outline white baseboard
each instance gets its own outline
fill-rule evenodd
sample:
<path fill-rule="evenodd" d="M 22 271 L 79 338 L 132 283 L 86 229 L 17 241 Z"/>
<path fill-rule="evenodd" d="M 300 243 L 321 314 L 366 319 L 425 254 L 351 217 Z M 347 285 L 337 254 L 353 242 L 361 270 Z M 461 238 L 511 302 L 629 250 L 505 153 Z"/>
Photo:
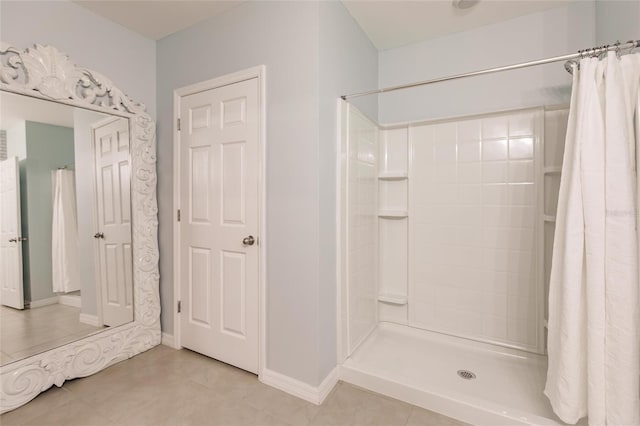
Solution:
<path fill-rule="evenodd" d="M 79 317 L 79 321 L 84 324 L 90 325 L 96 327 L 101 327 L 102 325 L 99 320 L 98 316 L 82 313 L 81 313 Z"/>
<path fill-rule="evenodd" d="M 333 389 L 337 383 L 339 379 L 339 368 L 337 365 L 325 378 L 318 388 L 319 394 L 319 401 L 318 405 L 322 404 L 326 398 Z"/>
<path fill-rule="evenodd" d="M 57 304 L 59 303 L 59 296 L 54 296 L 49 298 L 32 301 L 29 303 L 29 307 L 32 308 L 37 308 L 50 305 Z"/>
<path fill-rule="evenodd" d="M 81 302 L 81 296 L 75 295 L 68 295 L 65 294 L 57 296 L 59 297 L 59 302 L 57 303 L 64 305 L 79 308 L 81 308 L 82 303 Z"/>
<path fill-rule="evenodd" d="M 175 342 L 174 336 L 170 334 L 162 332 L 161 339 L 161 344 L 176 349 L 180 349 L 176 347 Z"/>
<path fill-rule="evenodd" d="M 317 405 L 323 404 L 322 403 L 338 381 L 338 370 L 336 366 L 326 377 L 319 386 L 315 387 L 308 384 L 276 372 L 265 368 L 259 378 L 261 382 Z"/>

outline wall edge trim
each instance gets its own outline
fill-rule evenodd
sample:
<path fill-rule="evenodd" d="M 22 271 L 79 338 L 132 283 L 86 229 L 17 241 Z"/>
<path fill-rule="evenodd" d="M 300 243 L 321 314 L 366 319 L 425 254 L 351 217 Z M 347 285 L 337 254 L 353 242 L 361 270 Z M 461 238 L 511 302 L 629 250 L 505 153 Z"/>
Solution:
<path fill-rule="evenodd" d="M 316 405 L 321 405 L 338 381 L 338 368 L 336 365 L 318 386 L 313 386 L 306 383 L 264 367 L 262 374 L 258 378 L 263 383 L 297 397 L 303 399 Z"/>

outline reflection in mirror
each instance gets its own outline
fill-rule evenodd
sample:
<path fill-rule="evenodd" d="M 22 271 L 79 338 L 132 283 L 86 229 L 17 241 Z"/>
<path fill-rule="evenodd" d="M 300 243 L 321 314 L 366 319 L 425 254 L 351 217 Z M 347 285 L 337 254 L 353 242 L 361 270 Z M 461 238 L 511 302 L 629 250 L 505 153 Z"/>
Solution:
<path fill-rule="evenodd" d="M 128 119 L 0 91 L 0 305 L 0 365 L 4 365 L 77 340 L 104 329 L 133 321 L 133 286 L 131 228 L 129 125 Z"/>

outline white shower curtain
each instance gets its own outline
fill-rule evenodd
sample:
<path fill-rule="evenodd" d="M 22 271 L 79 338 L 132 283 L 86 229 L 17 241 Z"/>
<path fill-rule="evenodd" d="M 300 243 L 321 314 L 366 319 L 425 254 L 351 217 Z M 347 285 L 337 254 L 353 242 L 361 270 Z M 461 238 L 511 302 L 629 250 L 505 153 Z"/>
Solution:
<path fill-rule="evenodd" d="M 558 206 L 549 299 L 548 342 L 549 366 L 545 391 L 557 415 L 564 421 L 572 424 L 588 414 L 590 425 L 627 426 L 640 424 L 639 376 L 640 372 L 640 331 L 638 200 L 638 178 L 640 121 L 639 112 L 640 54 L 629 54 L 619 58 L 611 51 L 605 59 L 590 58 L 581 60 L 579 70 L 574 66 L 573 87 Z"/>
<path fill-rule="evenodd" d="M 78 239 L 76 209 L 76 200 L 74 182 L 74 172 L 70 170 L 56 170 L 55 175 L 53 205 L 52 240 L 52 277 L 53 291 L 65 293 L 80 290 L 78 255 Z"/>

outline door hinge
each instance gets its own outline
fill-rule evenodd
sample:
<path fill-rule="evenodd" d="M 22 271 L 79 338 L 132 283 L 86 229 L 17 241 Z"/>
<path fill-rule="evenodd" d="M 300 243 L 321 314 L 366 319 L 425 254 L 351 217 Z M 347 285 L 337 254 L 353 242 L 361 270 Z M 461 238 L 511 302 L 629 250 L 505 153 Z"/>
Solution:
<path fill-rule="evenodd" d="M 180 222 L 181 220 L 181 211 L 179 208 L 177 211 L 177 221 Z"/>
<path fill-rule="evenodd" d="M 178 301 L 177 304 L 177 312 L 180 313 L 181 313 L 181 301 Z"/>
<path fill-rule="evenodd" d="M 179 117 L 177 120 L 177 130 L 180 131 L 181 129 L 181 120 Z"/>

